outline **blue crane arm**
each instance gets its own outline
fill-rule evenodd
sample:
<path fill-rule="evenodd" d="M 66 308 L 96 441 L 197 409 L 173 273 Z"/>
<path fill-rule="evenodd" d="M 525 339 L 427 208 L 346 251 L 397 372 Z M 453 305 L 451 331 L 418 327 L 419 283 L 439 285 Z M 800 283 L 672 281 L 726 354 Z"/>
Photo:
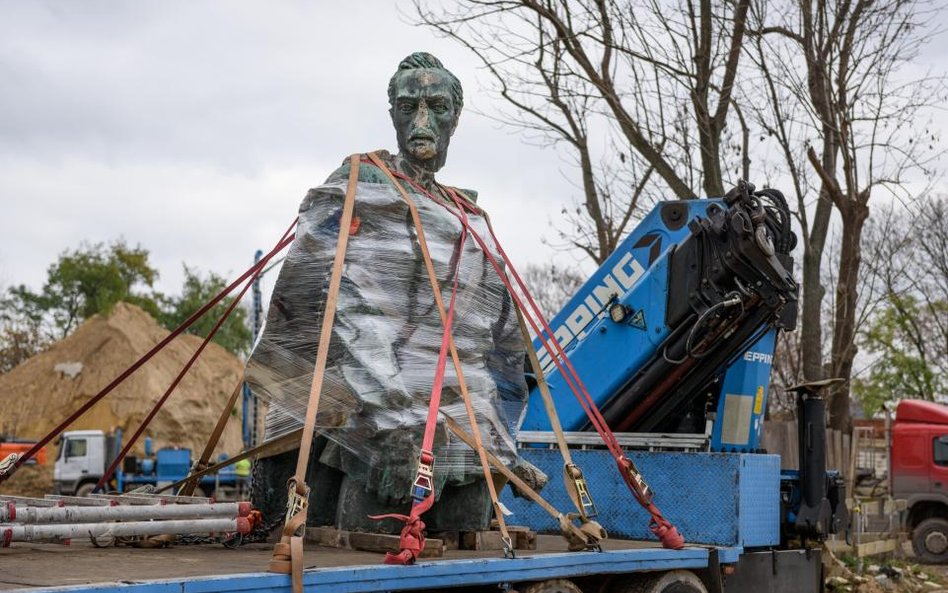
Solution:
<path fill-rule="evenodd" d="M 715 419 L 712 443 L 717 450 L 756 450 L 777 331 L 794 328 L 798 288 L 792 277 L 792 260 L 789 254 L 795 244 L 785 200 L 774 190 L 753 191 L 753 186 L 743 184 L 722 198 L 659 202 L 549 323 L 556 340 L 561 344 L 613 431 L 658 432 L 704 432 L 708 420 Z M 533 342 L 565 430 L 589 430 L 588 419 L 538 338 Z M 521 425 L 521 430 L 551 430 L 541 399 L 534 386 Z"/>

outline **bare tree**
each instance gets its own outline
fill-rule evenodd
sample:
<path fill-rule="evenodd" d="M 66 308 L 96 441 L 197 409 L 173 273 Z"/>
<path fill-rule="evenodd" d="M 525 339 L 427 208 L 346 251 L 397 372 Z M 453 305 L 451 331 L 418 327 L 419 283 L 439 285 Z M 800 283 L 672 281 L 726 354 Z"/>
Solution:
<path fill-rule="evenodd" d="M 585 277 L 574 268 L 559 266 L 555 262 L 542 265 L 536 264 L 527 265 L 524 272 L 524 280 L 531 294 L 547 320 L 555 316 L 584 283 Z"/>
<path fill-rule="evenodd" d="M 535 134 L 544 141 L 567 144 L 578 161 L 583 197 L 580 213 L 564 212 L 570 224 L 562 235 L 598 263 L 606 259 L 627 231 L 642 197 L 695 198 L 695 188 L 703 187 L 707 195 L 723 196 L 728 171 L 747 174 L 748 132 L 733 135 L 728 127 L 750 0 L 730 2 L 652 0 L 642 3 L 596 0 L 569 2 L 565 0 L 460 0 L 450 8 L 415 0 L 419 20 L 461 43 L 479 57 L 494 83 L 494 89 L 513 110 L 499 119 Z M 608 140 L 592 143 L 593 134 Z"/>
<path fill-rule="evenodd" d="M 867 322 L 860 327 L 859 341 L 869 356 L 868 367 L 863 375 L 854 377 L 854 387 L 867 408 L 878 409 L 884 403 L 908 397 L 933 401 L 948 394 L 948 258 L 948 197 L 927 200 L 923 207 L 907 211 L 890 206 L 875 215 L 867 226 L 863 241 L 863 250 L 866 255 L 865 276 L 871 276 L 876 290 Z"/>
<path fill-rule="evenodd" d="M 807 380 L 823 377 L 820 312 L 824 291 L 819 275 L 833 206 L 840 215 L 840 246 L 835 287 L 829 374 L 850 379 L 855 356 L 862 231 L 869 214 L 869 199 L 880 190 L 908 200 L 906 184 L 911 175 L 927 175 L 936 155 L 933 133 L 918 124 L 918 118 L 943 94 L 942 78 L 928 77 L 905 80 L 900 71 L 931 37 L 923 25 L 932 10 L 926 2 L 913 0 L 797 0 L 790 2 L 755 0 L 750 12 L 750 36 L 755 40 L 753 54 L 770 101 L 766 110 L 756 109 L 758 119 L 779 147 L 786 164 L 783 172 L 791 177 L 797 198 L 804 250 L 803 276 L 804 296 L 802 319 L 803 370 Z M 832 426 L 843 429 L 849 425 L 849 382 L 833 394 L 830 410 Z M 818 181 L 819 192 L 811 192 L 804 179 L 812 173 Z"/>
<path fill-rule="evenodd" d="M 448 8 L 415 0 L 419 20 L 461 43 L 480 58 L 500 95 L 512 108 L 499 119 L 528 131 L 541 141 L 568 144 L 577 163 L 584 197 L 580 209 L 563 212 L 569 226 L 559 229 L 565 239 L 600 263 L 616 247 L 641 201 L 665 195 L 691 199 L 699 187 L 707 196 L 721 195 L 729 179 L 751 177 L 752 158 L 771 186 L 791 187 L 802 240 L 803 301 L 796 368 L 807 379 L 851 375 L 856 351 L 862 231 L 868 217 L 870 198 L 882 191 L 908 202 L 907 181 L 930 176 L 937 138 L 917 122 L 929 107 L 945 100 L 941 77 L 906 77 L 906 68 L 933 34 L 925 26 L 935 8 L 925 0 L 649 0 L 634 3 L 617 0 L 456 0 Z M 833 426 L 843 428 L 849 424 L 849 384 L 833 396 L 830 409 Z M 839 213 L 839 251 L 830 281 L 826 282 L 827 241 L 834 211 Z M 828 286 L 832 311 L 824 315 Z"/>

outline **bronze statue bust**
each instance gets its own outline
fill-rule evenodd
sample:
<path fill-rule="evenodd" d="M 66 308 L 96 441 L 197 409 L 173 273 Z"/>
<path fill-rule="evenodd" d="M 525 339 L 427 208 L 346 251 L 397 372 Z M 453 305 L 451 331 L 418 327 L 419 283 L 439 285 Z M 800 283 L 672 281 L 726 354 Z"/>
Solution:
<path fill-rule="evenodd" d="M 400 524 L 392 520 L 374 522 L 367 515 L 407 511 L 443 326 L 419 250 L 419 240 L 405 199 L 415 201 L 443 297 L 458 282 L 458 314 L 452 331 L 486 448 L 512 466 L 518 461 L 512 434 L 528 395 L 523 375 L 524 348 L 511 298 L 482 250 L 462 229 L 452 195 L 463 201 L 472 227 L 487 237 L 486 219 L 475 205 L 476 193 L 450 189 L 436 182 L 434 174 L 442 168 L 464 102 L 459 80 L 431 54 L 415 53 L 403 59 L 388 85 L 390 112 L 400 150 L 394 155 L 377 150 L 381 168 L 365 157 L 360 165 L 352 226 L 318 419 L 319 433 L 308 474 L 313 488 L 308 525 L 334 525 L 341 529 L 398 533 Z M 253 391 L 269 402 L 266 439 L 295 429 L 303 415 L 316 352 L 329 267 L 339 227 L 339 203 L 350 170 L 348 160 L 302 201 L 298 234 L 277 281 L 264 330 L 247 365 L 247 379 Z M 487 529 L 492 511 L 477 456 L 440 426 L 436 436 L 435 491 L 440 501 L 424 517 L 431 530 Z M 282 520 L 286 498 L 285 484 L 295 465 L 295 451 L 261 460 L 255 469 L 253 500 L 271 525 Z M 465 417 L 457 378 L 449 368 L 441 394 L 441 412 L 459 420 Z M 406 194 L 403 199 L 384 169 L 391 169 Z"/>

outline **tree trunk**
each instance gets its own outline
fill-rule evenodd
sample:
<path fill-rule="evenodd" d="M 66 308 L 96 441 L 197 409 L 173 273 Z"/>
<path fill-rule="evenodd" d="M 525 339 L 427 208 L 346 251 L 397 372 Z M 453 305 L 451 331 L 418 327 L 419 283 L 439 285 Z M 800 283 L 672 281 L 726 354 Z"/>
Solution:
<path fill-rule="evenodd" d="M 823 378 L 822 323 L 822 301 L 825 294 L 825 290 L 821 281 L 821 266 L 823 245 L 813 246 L 805 243 L 803 262 L 803 288 L 801 317 L 799 325 L 803 376 L 806 381 L 816 381 Z"/>
<path fill-rule="evenodd" d="M 842 217 L 842 232 L 838 277 L 834 315 L 831 361 L 832 377 L 843 377 L 847 381 L 834 390 L 829 408 L 830 416 L 830 427 L 848 432 L 850 426 L 850 382 L 854 358 L 857 350 L 855 341 L 859 270 L 861 262 L 861 238 L 864 225 L 869 213 L 868 206 L 860 200 L 849 200 L 843 204 L 839 204 Z"/>

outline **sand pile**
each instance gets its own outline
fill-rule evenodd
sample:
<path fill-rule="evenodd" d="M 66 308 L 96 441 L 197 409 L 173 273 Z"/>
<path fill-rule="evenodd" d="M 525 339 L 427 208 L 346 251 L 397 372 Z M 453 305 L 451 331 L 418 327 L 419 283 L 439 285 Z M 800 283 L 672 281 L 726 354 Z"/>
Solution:
<path fill-rule="evenodd" d="M 119 303 L 108 316 L 96 316 L 88 320 L 70 336 L 0 377 L 0 429 L 22 439 L 40 438 L 107 384 L 169 333 L 144 311 L 130 304 Z M 207 348 L 148 427 L 144 435 L 152 437 L 157 448 L 174 445 L 191 448 L 197 455 L 206 443 L 220 412 L 241 374 L 244 363 L 223 348 L 212 343 Z M 182 334 L 72 425 L 69 429 L 124 429 L 126 436 L 137 427 L 202 341 L 198 337 Z M 242 448 L 239 402 L 214 454 L 235 454 Z M 50 472 L 56 455 L 56 447 L 47 448 L 48 468 Z M 0 492 L 10 492 L 9 482 L 0 487 Z"/>

